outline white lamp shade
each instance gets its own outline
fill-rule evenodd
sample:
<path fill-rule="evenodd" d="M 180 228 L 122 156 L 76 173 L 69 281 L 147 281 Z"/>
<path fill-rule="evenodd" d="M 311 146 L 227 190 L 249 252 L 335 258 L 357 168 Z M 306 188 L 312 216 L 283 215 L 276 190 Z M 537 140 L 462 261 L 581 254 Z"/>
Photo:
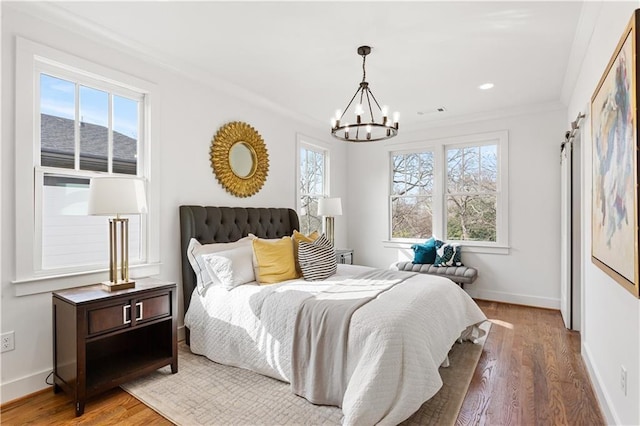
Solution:
<path fill-rule="evenodd" d="M 144 183 L 142 180 L 133 178 L 93 178 L 90 183 L 89 206 L 89 215 L 116 215 L 137 214 L 146 213 L 147 209 Z"/>
<path fill-rule="evenodd" d="M 342 215 L 342 207 L 340 198 L 320 198 L 318 204 L 318 213 L 320 216 L 333 217 Z"/>

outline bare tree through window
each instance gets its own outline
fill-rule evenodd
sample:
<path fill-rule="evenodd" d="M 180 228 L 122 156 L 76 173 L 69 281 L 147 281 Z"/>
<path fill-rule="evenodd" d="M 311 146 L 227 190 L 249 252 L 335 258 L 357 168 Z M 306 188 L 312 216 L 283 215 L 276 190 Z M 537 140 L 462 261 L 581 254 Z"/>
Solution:
<path fill-rule="evenodd" d="M 300 209 L 299 213 L 301 232 L 307 234 L 316 231 L 321 231 L 322 227 L 322 219 L 318 214 L 318 199 L 325 196 L 326 152 L 302 146 L 300 150 Z"/>
<path fill-rule="evenodd" d="M 443 160 L 446 173 L 445 183 L 434 172 L 436 161 L 441 161 L 436 156 L 434 151 L 426 150 L 421 152 L 395 153 L 391 155 L 392 169 L 390 198 L 391 214 L 391 238 L 423 239 L 431 237 L 433 233 L 434 212 L 433 205 L 442 203 L 444 210 L 445 239 L 451 240 L 497 242 L 498 166 L 498 144 L 492 143 L 451 147 L 445 147 Z M 434 198 L 434 184 L 443 187 L 444 200 Z"/>
<path fill-rule="evenodd" d="M 432 234 L 433 211 L 432 206 L 432 195 L 434 174 L 433 169 L 433 152 L 397 154 L 392 155 L 393 170 L 391 194 L 392 238 L 429 238 Z"/>
<path fill-rule="evenodd" d="M 447 168 L 446 207 L 447 239 L 454 240 L 481 241 L 496 242 L 497 181 L 498 177 L 497 160 L 497 145 L 481 145 L 456 148 L 450 148 L 446 149 Z"/>

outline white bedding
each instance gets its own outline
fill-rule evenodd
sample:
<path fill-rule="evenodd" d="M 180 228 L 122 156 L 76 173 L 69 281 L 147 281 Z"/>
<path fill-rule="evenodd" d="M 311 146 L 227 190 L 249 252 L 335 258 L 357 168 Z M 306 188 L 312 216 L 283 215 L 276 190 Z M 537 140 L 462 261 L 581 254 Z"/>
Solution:
<path fill-rule="evenodd" d="M 469 296 L 453 282 L 445 278 L 422 274 L 418 274 L 384 293 L 355 312 L 350 325 L 347 359 L 347 376 L 351 375 L 342 404 L 344 425 L 394 425 L 406 419 L 439 390 L 442 384 L 438 370 L 453 343 L 467 327 L 485 320 L 485 316 Z M 298 306 L 312 292 L 319 292 L 334 284 L 339 279 L 356 275 L 371 268 L 351 265 L 338 265 L 338 273 L 327 280 L 313 282 L 294 280 L 272 285 L 245 284 L 230 290 L 220 287 L 210 287 L 203 297 L 194 291 L 184 324 L 190 329 L 191 351 L 203 355 L 216 362 L 245 368 L 287 382 L 291 375 L 291 356 L 293 333 Z"/>

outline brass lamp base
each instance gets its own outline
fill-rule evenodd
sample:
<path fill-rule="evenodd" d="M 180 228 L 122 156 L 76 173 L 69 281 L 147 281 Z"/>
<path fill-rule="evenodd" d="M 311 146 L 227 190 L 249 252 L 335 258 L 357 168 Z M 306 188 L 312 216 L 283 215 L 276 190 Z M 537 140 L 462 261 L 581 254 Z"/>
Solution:
<path fill-rule="evenodd" d="M 135 281 L 120 281 L 116 282 L 106 281 L 101 283 L 102 285 L 103 290 L 108 291 L 115 291 L 125 289 L 134 288 L 135 286 Z"/>

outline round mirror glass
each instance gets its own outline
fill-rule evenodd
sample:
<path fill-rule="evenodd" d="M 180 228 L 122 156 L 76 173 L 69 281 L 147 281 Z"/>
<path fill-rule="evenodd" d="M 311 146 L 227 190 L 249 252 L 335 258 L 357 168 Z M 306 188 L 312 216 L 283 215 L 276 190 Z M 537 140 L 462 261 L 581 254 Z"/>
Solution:
<path fill-rule="evenodd" d="M 240 178 L 248 178 L 256 171 L 256 156 L 251 146 L 245 142 L 239 141 L 234 144 L 230 149 L 229 154 L 229 163 L 233 173 Z"/>

